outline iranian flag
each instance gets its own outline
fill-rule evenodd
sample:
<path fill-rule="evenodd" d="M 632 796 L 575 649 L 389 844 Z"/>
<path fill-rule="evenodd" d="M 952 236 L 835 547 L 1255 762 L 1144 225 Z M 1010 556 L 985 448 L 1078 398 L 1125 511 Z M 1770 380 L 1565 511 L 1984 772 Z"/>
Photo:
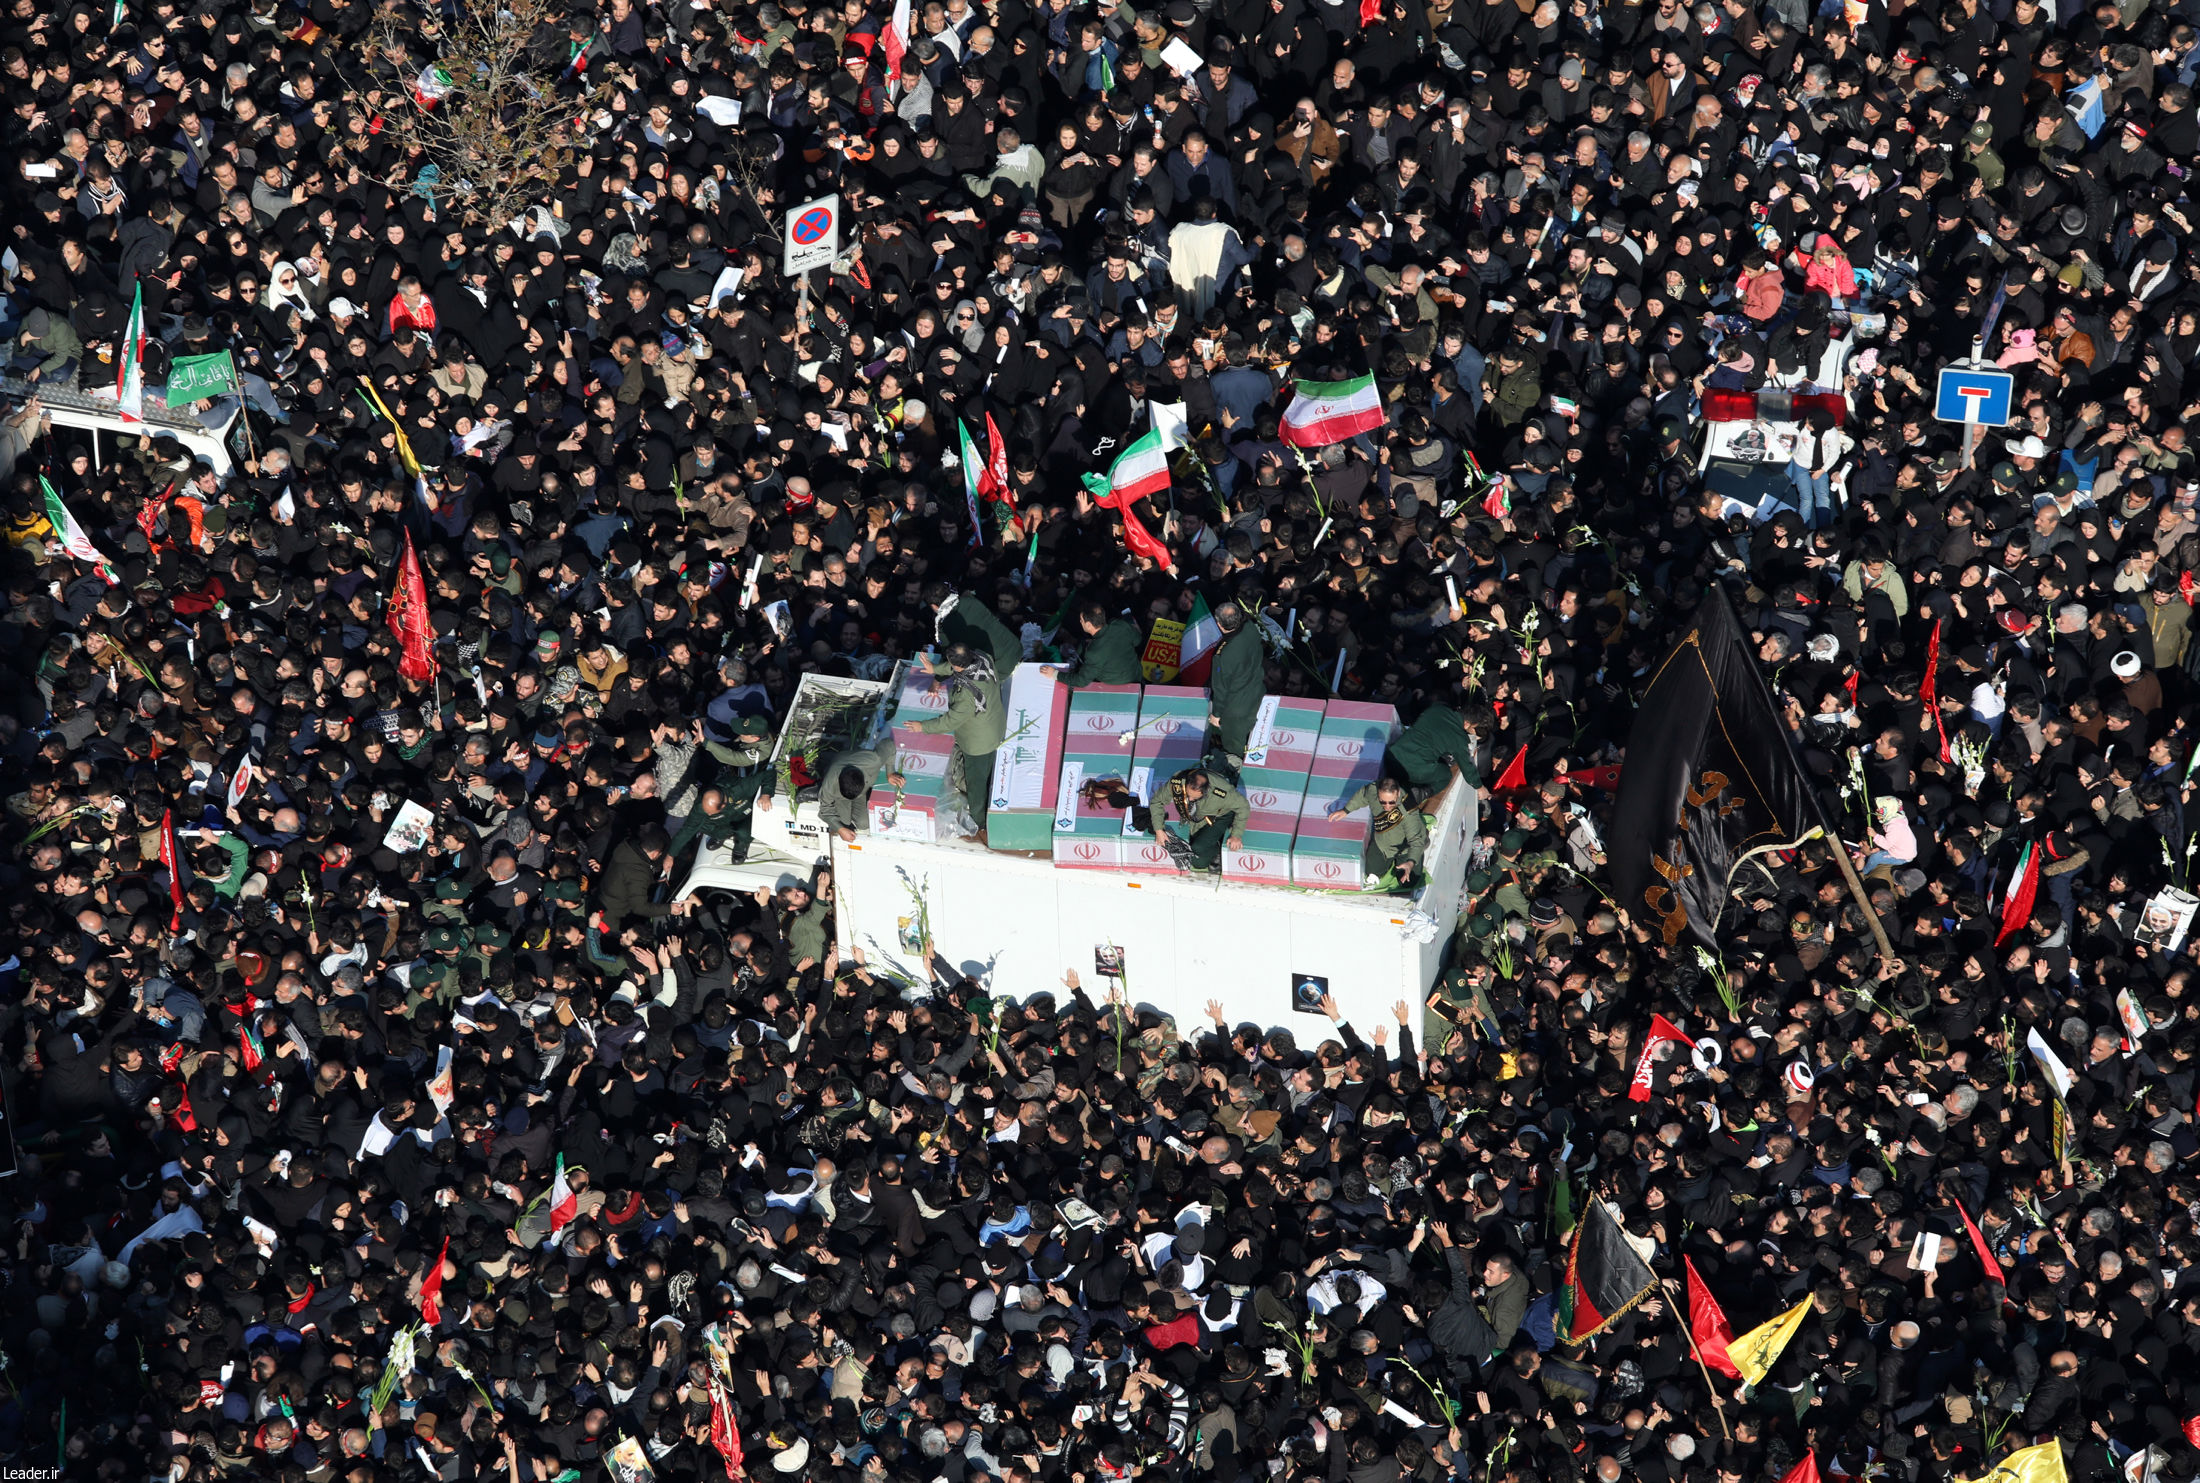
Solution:
<path fill-rule="evenodd" d="M 1214 652 L 1219 645 L 1221 634 L 1203 594 L 1196 596 L 1181 641 L 1180 671 L 1174 683 L 1187 686 L 1205 686 L 1209 680 Z"/>
<path fill-rule="evenodd" d="M 554 1247 L 561 1242 L 563 1230 L 577 1217 L 577 1195 L 568 1182 L 563 1157 L 561 1153 L 556 1160 L 554 1180 L 549 1195 L 551 1233 L 549 1244 Z"/>
<path fill-rule="evenodd" d="M 142 282 L 134 290 L 132 307 L 125 334 L 123 351 L 119 358 L 116 396 L 120 406 L 120 416 L 125 421 L 142 421 L 144 406 L 142 368 L 142 350 L 144 338 Z"/>
<path fill-rule="evenodd" d="M 1372 374 L 1350 380 L 1333 382 L 1295 382 L 1293 400 L 1285 411 L 1279 432 L 1283 442 L 1298 448 L 1320 448 L 1384 426 L 1386 418 Z"/>
<path fill-rule="evenodd" d="M 1086 474 L 1082 480 L 1098 505 L 1116 510 L 1123 519 L 1125 543 L 1131 552 L 1173 572 L 1175 566 L 1165 544 L 1148 531 L 1133 507 L 1139 499 L 1168 491 L 1171 480 L 1159 432 L 1149 431 L 1123 450 L 1105 480 L 1095 474 Z"/>
<path fill-rule="evenodd" d="M 93 567 L 110 586 L 116 584 L 117 580 L 103 555 L 97 549 L 67 509 L 60 496 L 47 479 L 41 474 L 40 484 L 48 520 L 56 537 L 71 557 Z"/>
<path fill-rule="evenodd" d="M 983 474 L 983 462 L 970 436 L 967 424 L 958 416 L 955 421 L 959 440 L 959 462 L 968 513 L 974 529 L 968 545 L 975 547 L 983 541 L 983 524 L 981 516 L 980 491 Z"/>
<path fill-rule="evenodd" d="M 1138 498 L 1162 494 L 1170 487 L 1170 477 L 1164 449 L 1158 432 L 1149 432 L 1128 445 L 1114 463 L 1108 476 L 1107 501 L 1119 508 Z"/>
<path fill-rule="evenodd" d="M 453 90 L 453 80 L 448 71 L 439 65 L 431 64 L 420 73 L 413 87 L 413 99 L 423 109 L 431 109 Z"/>
<path fill-rule="evenodd" d="M 889 19 L 878 39 L 879 48 L 884 56 L 887 68 L 887 79 L 890 84 L 898 84 L 902 59 L 907 49 L 907 41 L 911 24 L 911 8 L 909 0 L 897 0 Z"/>

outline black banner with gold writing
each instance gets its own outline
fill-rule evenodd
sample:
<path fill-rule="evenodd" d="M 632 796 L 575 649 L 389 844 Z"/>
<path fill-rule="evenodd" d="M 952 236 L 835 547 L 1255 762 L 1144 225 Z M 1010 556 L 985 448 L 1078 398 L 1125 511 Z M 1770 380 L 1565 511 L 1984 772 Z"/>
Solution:
<path fill-rule="evenodd" d="M 1656 670 L 1638 704 L 1607 844 L 1617 903 L 1670 946 L 1688 938 L 1714 948 L 1732 870 L 1744 853 L 1759 846 L 1794 842 L 1817 822 L 1815 807 L 1744 633 L 1722 588 L 1713 584 L 1691 628 Z"/>

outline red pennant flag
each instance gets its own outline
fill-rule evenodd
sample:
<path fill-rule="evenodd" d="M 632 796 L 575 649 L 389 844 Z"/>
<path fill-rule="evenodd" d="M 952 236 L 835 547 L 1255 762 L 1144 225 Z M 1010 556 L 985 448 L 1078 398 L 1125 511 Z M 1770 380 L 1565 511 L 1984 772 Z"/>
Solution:
<path fill-rule="evenodd" d="M 745 1465 L 743 1453 L 729 1398 L 714 1372 L 707 1383 L 711 1407 L 711 1443 L 724 1460 L 729 1479 L 738 1479 L 744 1476 Z"/>
<path fill-rule="evenodd" d="M 1173 574 L 1175 566 L 1167 547 L 1151 534 L 1133 508 L 1138 496 L 1126 490 L 1113 492 L 1095 499 L 1097 505 L 1116 510 L 1122 518 L 1126 545 L 1133 554 L 1146 557 Z"/>
<path fill-rule="evenodd" d="M 446 1237 L 431 1268 L 423 1280 L 420 1293 L 420 1308 L 423 1320 L 432 1330 L 439 1324 L 441 1316 L 439 1296 L 444 1277 L 444 1262 L 448 1252 L 450 1238 Z"/>
<path fill-rule="evenodd" d="M 1527 788 L 1525 761 L 1528 745 L 1524 742 L 1493 785 L 1493 792 L 1505 792 Z"/>
<path fill-rule="evenodd" d="M 2037 844 L 2027 844 L 2018 874 L 2005 901 L 2001 925 L 1993 944 L 1998 948 L 2002 942 L 2029 923 L 2037 893 L 2039 877 L 2039 850 Z"/>
<path fill-rule="evenodd" d="M 2179 575 L 2179 589 L 2181 597 L 2190 605 L 2200 605 L 2200 601 L 2196 601 L 2196 592 L 2200 592 L 2200 587 L 2196 587 L 2195 575 L 2187 570 Z"/>
<path fill-rule="evenodd" d="M 1820 1483 L 1820 1474 L 1813 1454 L 1806 1452 L 1800 1461 L 1783 1476 L 1780 1483 Z"/>
<path fill-rule="evenodd" d="M 432 653 L 433 632 L 429 617 L 424 579 L 418 557 L 408 530 L 388 614 L 388 625 L 403 647 L 398 670 L 404 678 L 418 684 L 427 684 L 435 678 L 436 666 Z"/>
<path fill-rule="evenodd" d="M 137 517 L 137 522 L 149 544 L 157 549 L 160 544 L 158 524 L 161 511 L 175 492 L 177 482 L 171 481 L 165 490 L 157 497 L 142 504 Z"/>
<path fill-rule="evenodd" d="M 1730 1323 L 1690 1259 L 1684 1257 L 1688 1294 L 1690 1331 L 1698 1351 L 1706 1366 L 1736 1379 L 1742 1377 L 1729 1354 L 1729 1347 L 1735 1336 Z"/>
<path fill-rule="evenodd" d="M 1638 1059 L 1628 1094 L 1631 1101 L 1648 1102 L 1652 1096 L 1652 1070 L 1654 1053 L 1660 1043 L 1677 1042 L 1684 1045 L 1693 1044 L 1685 1032 L 1661 1015 L 1654 1014 L 1652 1024 L 1648 1032 Z"/>
<path fill-rule="evenodd" d="M 1933 725 L 1938 741 L 1938 755 L 1941 762 L 1946 765 L 1952 761 L 1952 753 L 1943 718 L 1938 707 L 1937 675 L 1942 637 L 1943 621 L 1936 619 L 1929 639 L 1924 678 L 1920 688 L 1920 699 Z"/>
<path fill-rule="evenodd" d="M 1954 1201 L 1968 1233 L 1972 1244 L 1985 1272 L 1990 1279 L 2006 1288 L 2007 1282 L 2004 1271 L 1988 1247 L 1979 1228 L 1959 1199 Z"/>
<path fill-rule="evenodd" d="M 171 810 L 164 811 L 160 837 L 160 861 L 168 873 L 172 910 L 170 929 L 171 933 L 180 931 L 185 895 L 181 877 L 180 853 Z"/>
<path fill-rule="evenodd" d="M 978 492 L 983 499 L 1005 503 L 1013 512 L 1016 504 L 1008 478 L 1008 459 L 1004 440 L 990 411 L 983 416 L 988 445 L 986 459 L 978 478 Z"/>
<path fill-rule="evenodd" d="M 1382 0 L 1361 0 L 1358 10 L 1359 21 L 1363 29 L 1375 24 L 1380 20 L 1382 12 Z"/>

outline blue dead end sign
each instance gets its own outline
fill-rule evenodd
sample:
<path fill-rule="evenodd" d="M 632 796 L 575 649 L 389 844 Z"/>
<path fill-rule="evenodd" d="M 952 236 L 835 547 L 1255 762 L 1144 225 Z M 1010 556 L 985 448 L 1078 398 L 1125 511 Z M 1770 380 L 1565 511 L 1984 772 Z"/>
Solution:
<path fill-rule="evenodd" d="M 1935 418 L 1946 422 L 1971 423 L 1985 427 L 2002 427 L 2009 424 L 2013 407 L 2014 374 L 1997 368 L 1950 365 L 1941 370 L 1937 381 Z"/>

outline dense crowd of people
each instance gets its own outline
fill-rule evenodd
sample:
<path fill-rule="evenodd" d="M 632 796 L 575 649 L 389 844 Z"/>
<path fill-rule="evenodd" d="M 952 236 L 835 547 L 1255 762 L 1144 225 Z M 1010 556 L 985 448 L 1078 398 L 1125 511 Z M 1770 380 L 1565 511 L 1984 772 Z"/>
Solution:
<path fill-rule="evenodd" d="M 557 140 L 506 142 L 559 174 L 515 220 L 483 219 L 466 182 L 388 124 L 469 85 L 446 72 L 466 6 L 289 0 L 15 1 L 0 28 L 4 141 L 5 855 L 0 1455 L 18 1477 L 569 1483 L 775 1475 L 823 1482 L 1772 1483 L 1806 1460 L 1841 1478 L 1947 1483 L 2042 1442 L 2084 1483 L 2200 1477 L 2198 989 L 2188 958 L 2200 476 L 2194 456 L 2197 13 L 2189 0 L 998 0 L 678 0 L 511 11 L 539 87 L 575 105 Z M 1453 966 L 1391 1025 L 1183 1023 L 1064 983 L 895 983 L 834 947 L 832 878 L 727 904 L 674 898 L 690 861 L 805 789 L 768 751 L 802 674 L 880 675 L 936 643 L 948 599 L 974 633 L 1065 667 L 1205 602 L 1265 621 L 1264 693 L 1389 701 L 1415 726 L 1380 802 L 1399 837 L 1453 771 L 1484 792 L 1482 862 L 1440 918 Z M 1868 915 L 1820 840 L 1738 871 L 1714 956 L 1609 895 L 1601 833 L 1639 688 L 1715 583 L 1726 586 L 1862 881 Z M 227 350 L 253 434 L 227 472 L 171 435 L 91 441 L 63 403 Z M 1772 388 L 1827 390 L 1768 492 L 1705 487 L 1692 443 L 1703 402 Z M 1599 1203 L 1667 1287 L 1569 1343 L 1566 1233 Z M 1811 1305 L 1769 1373 L 1746 1391 L 1698 1360 L 1682 1323 L 1689 1266 L 1739 1329 Z M 1385 425 L 1309 453 L 1278 436 L 1292 384 L 1374 376 Z M 1932 403 L 1936 372 L 1982 337 L 2016 394 L 1969 460 Z M 1158 416 L 1181 428 L 1169 492 L 1120 511 L 1089 489 Z M 783 213 L 837 193 L 844 252 L 800 286 L 781 271 Z M 416 556 L 429 675 L 388 621 Z M 973 501 L 958 463 L 998 435 L 1006 469 Z M 1701 1043 L 1656 1051 L 1630 1097 L 1653 1014 Z"/>

